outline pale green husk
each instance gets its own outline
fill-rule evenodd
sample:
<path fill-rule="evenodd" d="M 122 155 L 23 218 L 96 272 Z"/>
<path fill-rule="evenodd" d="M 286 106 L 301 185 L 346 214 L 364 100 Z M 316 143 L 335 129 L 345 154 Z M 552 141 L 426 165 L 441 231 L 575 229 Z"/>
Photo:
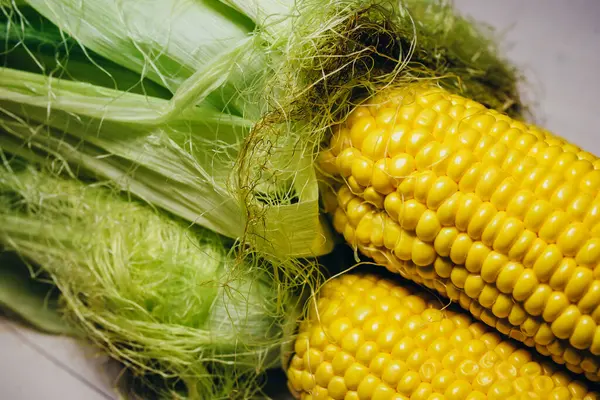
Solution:
<path fill-rule="evenodd" d="M 264 261 L 247 259 L 242 261 L 230 250 L 231 242 L 205 229 L 189 226 L 139 202 L 125 199 L 108 186 L 98 184 L 87 185 L 72 179 L 64 179 L 30 168 L 15 173 L 5 166 L 0 172 L 0 241 L 43 268 L 59 289 L 65 317 L 98 345 L 138 374 L 163 377 L 166 388 L 190 398 L 243 398 L 260 390 L 255 381 L 266 369 L 278 365 L 280 348 L 289 338 L 284 336 L 285 315 L 293 315 L 296 300 L 291 292 L 279 293 Z"/>

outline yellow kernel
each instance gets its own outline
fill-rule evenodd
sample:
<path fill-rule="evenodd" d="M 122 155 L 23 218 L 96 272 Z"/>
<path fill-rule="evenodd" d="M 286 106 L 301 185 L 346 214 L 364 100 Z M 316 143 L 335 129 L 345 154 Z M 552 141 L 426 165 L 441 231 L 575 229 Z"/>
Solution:
<path fill-rule="evenodd" d="M 374 189 L 379 193 L 383 195 L 386 195 L 393 192 L 395 188 L 395 184 L 394 180 L 390 175 L 388 171 L 390 163 L 390 160 L 387 158 L 383 158 L 376 161 L 372 169 L 371 183 Z"/>
<path fill-rule="evenodd" d="M 361 242 L 365 244 L 369 244 L 371 240 L 371 236 L 375 228 L 374 223 L 374 214 L 365 214 L 359 222 L 356 228 L 356 238 Z"/>
<path fill-rule="evenodd" d="M 539 169 L 546 172 L 545 176 L 536 183 L 535 193 L 538 197 L 546 199 L 550 199 L 561 183 L 562 182 L 562 178 L 560 174 L 549 172 L 551 173 L 547 173 L 543 167 Z"/>
<path fill-rule="evenodd" d="M 315 379 L 317 384 L 323 387 L 327 387 L 330 381 L 334 376 L 334 372 L 331 363 L 327 362 L 322 362 L 316 370 L 315 375 Z"/>
<path fill-rule="evenodd" d="M 452 282 L 457 288 L 462 289 L 465 287 L 466 281 L 470 275 L 466 269 L 457 266 L 451 271 L 451 275 L 450 277 Z"/>
<path fill-rule="evenodd" d="M 564 255 L 569 256 L 573 256 L 577 255 L 580 248 L 585 243 L 588 236 L 587 228 L 581 223 L 572 223 L 566 228 L 558 238 L 557 243 L 560 249 Z"/>
<path fill-rule="evenodd" d="M 397 386 L 397 391 L 405 395 L 409 396 L 414 392 L 421 382 L 420 378 L 418 373 L 414 371 L 409 371 L 404 375 L 400 381 Z"/>
<path fill-rule="evenodd" d="M 467 396 L 465 399 L 466 400 L 487 400 L 487 395 L 479 391 L 471 391 Z"/>
<path fill-rule="evenodd" d="M 557 292 L 552 293 L 552 294 L 548 299 L 545 307 L 543 313 L 543 317 L 545 321 L 552 322 L 570 305 L 570 302 L 566 295 L 562 292 Z"/>
<path fill-rule="evenodd" d="M 471 165 L 464 173 L 461 178 L 459 182 L 459 190 L 465 193 L 471 193 L 475 191 L 476 186 L 484 167 L 481 162 L 476 162 Z"/>
<path fill-rule="evenodd" d="M 570 340 L 571 345 L 577 349 L 582 350 L 586 349 L 590 347 L 592 343 L 596 329 L 596 324 L 590 316 L 582 315 L 577 322 L 575 329 L 569 340 Z"/>
<path fill-rule="evenodd" d="M 325 361 L 332 361 L 336 354 L 338 353 L 339 349 L 336 345 L 330 344 L 328 344 L 323 351 L 323 356 Z M 324 323 L 322 318 L 322 323 Z"/>
<path fill-rule="evenodd" d="M 375 127 L 375 119 L 369 115 L 363 116 L 365 117 L 357 118 L 354 123 L 350 129 L 350 138 L 352 145 L 357 148 L 361 148 L 364 141 L 367 136 L 369 131 Z"/>
<path fill-rule="evenodd" d="M 499 318 L 507 318 L 514 304 L 512 298 L 501 293 L 496 299 L 492 307 L 493 314 Z"/>
<path fill-rule="evenodd" d="M 481 173 L 480 180 L 477 184 L 475 192 L 480 197 L 482 201 L 490 201 L 492 196 L 500 185 L 500 184 L 505 177 L 505 175 L 499 167 L 493 166 L 489 166 Z M 499 205 L 493 204 L 497 207 Z"/>
<path fill-rule="evenodd" d="M 529 298 L 539 284 L 539 283 L 533 271 L 526 269 L 520 276 L 515 284 L 513 291 L 513 297 L 518 301 L 523 301 Z"/>
<path fill-rule="evenodd" d="M 323 361 L 322 353 L 317 349 L 313 347 L 311 342 L 311 346 L 307 352 L 304 357 L 304 368 L 310 372 L 314 372 Z"/>
<path fill-rule="evenodd" d="M 457 192 L 458 188 L 457 184 L 447 176 L 442 176 L 437 178 L 429 190 L 426 200 L 427 206 L 432 210 L 437 210 L 445 201 L 451 197 Z"/>
<path fill-rule="evenodd" d="M 551 325 L 552 331 L 557 338 L 563 339 L 567 339 L 572 333 L 575 327 L 577 320 L 581 317 L 581 313 L 578 308 L 574 305 L 570 305 L 561 314 Z"/>
<path fill-rule="evenodd" d="M 448 369 L 443 370 L 434 377 L 431 383 L 435 391 L 439 392 L 443 392 L 449 387 L 452 382 L 456 380 L 455 374 Z"/>
<path fill-rule="evenodd" d="M 443 369 L 443 365 L 439 360 L 435 358 L 431 358 L 422 364 L 419 369 L 419 374 L 421 381 L 426 382 L 431 382 L 436 375 L 440 373 Z M 431 356 L 432 352 L 427 352 Z M 437 352 L 433 354 L 438 354 Z"/>
<path fill-rule="evenodd" d="M 458 230 L 455 228 L 448 227 L 450 228 L 442 228 L 438 234 L 434 242 L 435 251 L 442 257 L 446 257 L 450 255 L 450 251 L 453 243 L 456 238 L 459 234 Z"/>
<path fill-rule="evenodd" d="M 461 179 L 464 175 L 471 167 L 475 161 L 475 156 L 467 149 L 460 149 L 449 158 L 447 166 L 447 176 L 455 182 L 459 183 Z"/>
<path fill-rule="evenodd" d="M 507 265 L 508 261 L 507 257 L 500 253 L 496 252 L 490 252 L 484 261 L 480 273 L 482 278 L 487 282 L 492 283 L 496 281 L 497 277 L 502 269 Z"/>
<path fill-rule="evenodd" d="M 445 391 L 444 394 L 448 400 L 463 400 L 467 398 L 468 394 L 472 391 L 471 384 L 467 381 L 462 379 L 458 379 L 451 383 Z"/>
<path fill-rule="evenodd" d="M 387 150 L 390 157 L 393 157 L 399 154 L 406 153 L 406 142 L 410 128 L 409 126 L 403 123 L 397 123 L 391 128 L 388 142 L 388 146 Z"/>
<path fill-rule="evenodd" d="M 560 387 L 555 387 L 552 391 L 549 396 L 549 400 L 569 400 L 572 398 L 570 393 L 567 387 L 562 386 Z"/>
<path fill-rule="evenodd" d="M 593 275 L 593 271 L 587 268 L 583 267 L 576 267 L 565 288 L 565 293 L 569 299 L 573 302 L 577 301 L 583 296 L 594 279 Z"/>
<path fill-rule="evenodd" d="M 361 151 L 363 155 L 374 161 L 378 160 L 386 156 L 387 143 L 390 135 L 386 133 L 386 131 L 380 128 L 370 130 L 362 144 Z"/>
<path fill-rule="evenodd" d="M 331 363 L 333 368 L 334 374 L 339 375 L 343 375 L 348 367 L 354 362 L 353 357 L 349 354 L 342 351 L 339 351 L 334 357 Z"/>
<path fill-rule="evenodd" d="M 347 333 L 343 338 L 341 342 L 341 348 L 345 351 L 351 354 L 355 354 L 358 349 L 364 341 L 363 334 L 360 329 L 354 328 Z"/>
<path fill-rule="evenodd" d="M 600 205 L 598 202 L 594 201 L 589 207 L 583 221 L 586 226 L 590 229 L 592 229 L 599 222 L 600 218 Z"/>
<path fill-rule="evenodd" d="M 480 358 L 487 350 L 486 344 L 483 340 L 477 339 L 473 339 L 465 346 L 463 350 L 466 355 L 469 359 L 475 360 Z M 484 333 L 488 329 L 482 324 L 474 324 L 469 328 L 473 328 L 475 326 L 479 326 Z M 465 371 L 462 372 L 466 375 L 468 373 Z M 482 337 L 486 334 L 479 336 Z"/>
<path fill-rule="evenodd" d="M 360 400 L 360 399 L 357 392 L 355 391 L 349 391 L 346 393 L 346 397 L 345 395 L 344 400 Z M 325 395 L 324 400 L 327 399 L 327 395 Z M 314 398 L 314 394 L 313 396 L 313 400 L 315 400 Z"/>
<path fill-rule="evenodd" d="M 582 242 L 583 244 L 577 253 L 575 259 L 578 265 L 593 267 L 600 262 L 600 238 L 594 237 Z"/>
<path fill-rule="evenodd" d="M 553 292 L 552 288 L 550 286 L 543 284 L 539 284 L 531 296 L 525 301 L 524 306 L 525 310 L 530 314 L 536 316 L 541 315 L 544 310 L 545 306 Z"/>
<path fill-rule="evenodd" d="M 465 268 L 469 271 L 473 273 L 479 273 L 485 261 L 490 253 L 491 252 L 487 246 L 480 242 L 475 242 L 471 247 L 468 253 L 467 258 L 465 261 Z M 436 245 L 436 251 L 440 252 Z M 440 253 L 443 257 L 445 255 Z"/>
<path fill-rule="evenodd" d="M 452 196 L 444 201 L 437 210 L 437 215 L 442 225 L 447 227 L 455 225 L 455 220 L 458 210 L 463 194 L 458 192 Z"/>
<path fill-rule="evenodd" d="M 560 291 L 564 290 L 575 271 L 577 267 L 576 262 L 572 259 L 568 258 L 564 258 L 561 263 L 552 276 L 549 283 L 552 288 L 556 290 Z"/>
<path fill-rule="evenodd" d="M 503 381 L 498 381 L 492 385 L 489 389 L 488 394 L 488 400 L 506 400 L 506 398 L 514 393 L 514 391 L 511 382 Z"/>
<path fill-rule="evenodd" d="M 485 202 L 478 207 L 472 215 L 469 224 L 468 223 L 467 231 L 470 237 L 477 240 L 480 239 L 485 229 L 497 213 L 497 210 L 494 205 L 488 202 Z"/>
<path fill-rule="evenodd" d="M 569 222 L 569 218 L 567 213 L 561 210 L 557 210 L 552 213 L 546 220 L 541 227 L 539 231 L 539 237 L 549 243 L 556 242 L 560 234 L 564 231 L 567 226 Z"/>
<path fill-rule="evenodd" d="M 467 258 L 470 249 L 473 244 L 472 240 L 470 238 L 467 234 L 461 233 L 456 238 L 452 244 L 450 250 L 450 257 L 453 262 L 457 264 L 464 264 Z"/>
<path fill-rule="evenodd" d="M 422 365 L 427 359 L 427 352 L 425 349 L 421 348 L 417 348 L 411 353 L 406 361 L 410 369 L 415 370 L 419 370 Z"/>
<path fill-rule="evenodd" d="M 307 371 L 303 371 L 301 374 L 300 383 L 301 381 L 301 386 L 303 390 L 308 392 L 312 390 L 315 386 L 316 385 L 315 378 L 311 373 Z"/>
<path fill-rule="evenodd" d="M 395 390 L 383 383 L 380 383 L 375 389 L 373 393 L 372 400 L 390 400 L 394 394 L 396 394 Z"/>
<path fill-rule="evenodd" d="M 370 109 L 369 107 L 365 106 L 358 106 L 351 111 L 353 112 L 350 112 L 346 121 L 347 125 L 350 126 L 354 125 L 356 122 L 364 118 L 371 116 Z"/>
<path fill-rule="evenodd" d="M 501 269 L 495 280 L 496 286 L 501 293 L 511 293 L 517 280 L 524 270 L 524 268 L 521 263 L 511 262 L 507 262 Z"/>
<path fill-rule="evenodd" d="M 406 142 L 406 152 L 412 156 L 415 157 L 420 150 L 428 143 L 434 141 L 435 139 L 428 131 L 422 128 L 417 128 L 408 134 Z"/>
<path fill-rule="evenodd" d="M 404 201 L 400 195 L 395 192 L 393 192 L 385 196 L 384 205 L 387 214 L 394 220 L 398 220 L 399 215 L 403 210 L 403 205 Z"/>
<path fill-rule="evenodd" d="M 585 314 L 589 314 L 597 308 L 600 303 L 600 280 L 594 280 L 589 287 L 584 295 L 578 303 L 578 308 Z"/>
<path fill-rule="evenodd" d="M 404 336 L 396 343 L 395 343 L 392 349 L 391 354 L 394 359 L 407 360 L 411 352 L 412 352 L 416 345 L 413 338 Z"/>
<path fill-rule="evenodd" d="M 433 141 L 425 144 L 416 154 L 415 159 L 417 170 L 423 171 L 428 170 L 432 170 L 435 164 L 441 160 L 437 159 L 438 152 L 441 145 L 437 141 Z"/>
<path fill-rule="evenodd" d="M 412 261 L 418 266 L 425 266 L 429 265 L 433 263 L 437 257 L 435 250 L 431 244 L 425 243 L 419 239 L 415 239 L 413 243 L 412 252 Z"/>
<path fill-rule="evenodd" d="M 414 198 L 420 202 L 425 204 L 430 191 L 437 178 L 433 172 L 429 171 L 425 171 L 413 175 L 415 179 L 414 194 Z"/>
<path fill-rule="evenodd" d="M 406 363 L 400 360 L 392 360 L 386 364 L 383 370 L 382 376 L 382 380 L 386 383 L 392 386 L 396 386 L 400 380 L 409 369 Z"/>
<path fill-rule="evenodd" d="M 401 153 L 393 157 L 388 167 L 388 172 L 392 178 L 400 180 L 408 177 L 411 173 L 415 171 L 416 167 L 414 158 L 410 155 L 405 153 Z"/>
<path fill-rule="evenodd" d="M 541 395 L 545 395 L 553 390 L 554 386 L 554 383 L 551 377 L 545 376 L 535 376 L 532 381 L 532 387 L 536 393 Z"/>
<path fill-rule="evenodd" d="M 525 216 L 524 220 L 526 228 L 534 232 L 538 232 L 547 219 L 549 218 L 552 212 L 552 207 L 550 203 L 544 200 L 539 200 L 529 205 L 529 209 Z M 548 225 L 547 230 L 552 227 L 556 227 L 556 223 L 552 223 Z M 555 222 L 557 220 L 552 220 Z"/>
<path fill-rule="evenodd" d="M 421 382 L 417 388 L 415 390 L 410 398 L 410 400 L 428 400 L 432 394 L 433 393 L 433 389 L 431 384 L 426 382 Z"/>
<path fill-rule="evenodd" d="M 393 108 L 386 107 L 386 108 L 379 109 L 375 115 L 375 119 L 377 126 L 385 128 L 394 125 L 396 121 L 397 117 L 397 109 Z"/>
<path fill-rule="evenodd" d="M 426 210 L 425 206 L 419 202 L 415 200 L 409 200 L 403 203 L 402 210 L 398 218 L 401 225 L 404 229 L 411 230 L 415 230 L 420 218 Z"/>
<path fill-rule="evenodd" d="M 543 282 L 547 282 L 551 277 L 559 266 L 563 259 L 562 253 L 557 245 L 549 245 L 542 252 L 534 263 L 533 269 L 538 279 Z"/>
<path fill-rule="evenodd" d="M 358 395 L 360 399 L 371 399 L 376 388 L 380 384 L 380 379 L 373 375 L 369 373 L 361 382 L 357 390 Z"/>
<path fill-rule="evenodd" d="M 334 376 L 330 381 L 327 387 L 328 395 L 337 400 L 343 400 L 348 390 L 346 386 L 345 382 L 343 378 L 338 376 Z"/>
<path fill-rule="evenodd" d="M 525 311 L 519 304 L 515 304 L 512 308 L 510 313 L 508 317 L 508 321 L 514 326 L 519 326 L 526 321 L 528 316 Z"/>
<path fill-rule="evenodd" d="M 412 255 L 413 251 L 413 243 L 415 239 L 411 234 L 407 232 L 402 230 L 395 244 L 393 251 L 395 256 L 401 260 L 406 261 L 411 260 Z"/>
<path fill-rule="evenodd" d="M 474 215 L 473 211 L 478 209 L 481 206 L 482 202 L 480 198 L 474 194 L 469 194 L 462 196 L 456 215 L 456 219 L 455 224 L 457 228 L 461 231 L 466 231 L 471 219 Z"/>
<path fill-rule="evenodd" d="M 530 191 L 524 190 L 517 192 L 509 203 L 506 210 L 507 214 L 509 215 L 523 220 L 525 216 L 528 212 L 534 201 L 535 197 Z"/>
<path fill-rule="evenodd" d="M 468 275 L 464 283 L 464 290 L 467 295 L 471 298 L 478 298 L 486 284 L 480 276 L 474 275 Z"/>
<path fill-rule="evenodd" d="M 481 370 L 476 376 L 472 384 L 472 389 L 480 391 L 484 393 L 488 393 L 488 391 L 492 385 L 496 377 L 490 371 L 486 370 Z"/>
<path fill-rule="evenodd" d="M 336 166 L 338 170 L 342 176 L 347 177 L 352 174 L 352 168 L 355 160 L 359 159 L 361 157 L 361 153 L 358 149 L 351 147 L 345 149 L 340 152 L 336 159 Z"/>
<path fill-rule="evenodd" d="M 364 364 L 369 364 L 376 355 L 378 353 L 379 349 L 376 343 L 372 341 L 368 341 L 361 345 L 356 353 L 356 360 Z"/>
<path fill-rule="evenodd" d="M 456 349 L 451 350 L 446 354 L 442 360 L 442 364 L 445 369 L 448 370 L 454 371 L 460 363 L 464 360 L 464 356 L 462 355 L 460 351 Z"/>
<path fill-rule="evenodd" d="M 373 174 L 373 161 L 372 161 L 366 157 L 362 156 L 354 159 L 351 170 L 352 175 L 356 180 L 357 183 L 362 186 L 369 186 L 371 183 L 371 178 Z"/>
<path fill-rule="evenodd" d="M 488 246 L 492 248 L 495 238 L 501 233 L 501 229 L 504 222 L 507 217 L 507 213 L 501 211 L 496 214 L 488 224 L 484 230 L 482 234 L 481 241 Z"/>
<path fill-rule="evenodd" d="M 431 210 L 426 210 L 422 215 L 416 227 L 416 233 L 418 238 L 425 242 L 433 242 L 438 233 L 441 229 L 441 225 L 436 213 Z"/>

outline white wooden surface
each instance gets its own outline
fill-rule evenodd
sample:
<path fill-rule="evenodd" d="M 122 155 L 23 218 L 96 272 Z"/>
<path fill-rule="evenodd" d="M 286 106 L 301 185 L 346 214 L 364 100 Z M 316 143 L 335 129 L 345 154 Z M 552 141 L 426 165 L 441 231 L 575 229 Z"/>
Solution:
<path fill-rule="evenodd" d="M 458 7 L 466 14 L 490 24 L 503 34 L 503 46 L 506 55 L 524 70 L 528 83 L 524 90 L 527 99 L 535 104 L 536 121 L 594 153 L 600 154 L 600 53 L 600 0 L 455 0 Z M 113 388 L 114 369 L 109 373 L 106 359 L 94 354 L 93 350 L 85 349 L 68 339 L 45 336 L 20 327 L 4 319 L 0 319 L 0 399 L 13 400 L 103 400 L 116 398 Z"/>

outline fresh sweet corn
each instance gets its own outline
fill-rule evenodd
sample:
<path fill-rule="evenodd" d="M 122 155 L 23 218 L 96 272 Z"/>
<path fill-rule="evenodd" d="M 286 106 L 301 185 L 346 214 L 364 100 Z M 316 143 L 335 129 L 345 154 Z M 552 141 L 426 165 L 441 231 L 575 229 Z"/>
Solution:
<path fill-rule="evenodd" d="M 334 212 L 334 226 L 351 244 L 389 269 L 430 287 L 458 302 L 485 322 L 532 346 L 577 373 L 584 373 L 592 380 L 600 380 L 600 290 L 600 159 L 540 129 L 512 119 L 477 103 L 437 88 L 421 86 L 395 90 L 357 108 L 335 132 L 328 147 L 320 157 L 324 172 L 344 177 L 344 183 L 338 191 L 338 207 Z"/>
<path fill-rule="evenodd" d="M 598 393 L 589 392 L 584 383 L 575 380 L 555 365 L 538 361 L 532 353 L 510 341 L 501 339 L 500 335 L 465 314 L 442 308 L 442 304 L 432 296 L 395 281 L 379 278 L 374 275 L 346 274 L 327 283 L 323 288 L 307 320 L 302 323 L 295 344 L 295 352 L 288 369 L 288 384 L 295 397 L 307 400 L 329 399 L 342 400 L 459 400 L 500 399 L 504 400 L 531 399 L 557 400 L 568 399 L 599 399 Z"/>

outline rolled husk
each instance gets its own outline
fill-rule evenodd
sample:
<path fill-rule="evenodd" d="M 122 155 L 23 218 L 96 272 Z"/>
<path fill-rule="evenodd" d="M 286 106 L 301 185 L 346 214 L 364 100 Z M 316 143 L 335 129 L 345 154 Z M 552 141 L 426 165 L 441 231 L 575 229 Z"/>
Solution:
<path fill-rule="evenodd" d="M 124 365 L 156 392 L 144 394 L 172 398 L 247 398 L 260 391 L 260 377 L 267 369 L 279 366 L 282 347 L 291 339 L 286 324 L 293 325 L 297 300 L 292 291 L 279 292 L 266 264 L 258 258 L 239 260 L 231 241 L 203 228 L 189 225 L 138 201 L 124 198 L 107 184 L 87 184 L 28 167 L 16 172 L 5 166 L 0 169 L 0 240 L 5 246 L 31 261 L 32 268 L 41 267 L 60 291 L 60 309 L 70 324 Z"/>

